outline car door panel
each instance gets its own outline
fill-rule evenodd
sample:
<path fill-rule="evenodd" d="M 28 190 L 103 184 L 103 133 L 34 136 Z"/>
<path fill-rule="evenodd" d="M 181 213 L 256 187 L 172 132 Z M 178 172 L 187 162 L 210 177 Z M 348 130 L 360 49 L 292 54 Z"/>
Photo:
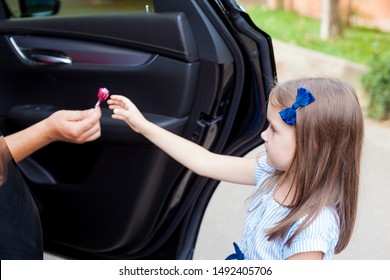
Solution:
<path fill-rule="evenodd" d="M 271 83 L 261 74 L 274 75 L 274 64 L 268 53 L 261 53 L 262 67 L 257 62 L 256 50 L 262 49 L 250 40 L 247 57 L 243 57 L 239 39 L 233 38 L 229 25 L 223 22 L 224 15 L 217 15 L 207 1 L 200 0 L 155 1 L 156 12 L 18 19 L 0 20 L 0 49 L 2 60 L 0 67 L 0 128 L 6 133 L 12 133 L 39 121 L 60 109 L 86 109 L 94 106 L 98 88 L 107 87 L 112 92 L 130 97 L 149 120 L 208 149 L 229 154 L 241 154 L 260 142 L 258 135 L 265 125 L 264 113 L 265 101 Z M 131 130 L 125 123 L 112 119 L 109 109 L 103 103 L 101 120 L 102 136 L 96 141 L 80 145 L 65 143 L 52 143 L 18 164 L 37 200 L 41 215 L 46 248 L 62 252 L 70 249 L 76 258 L 85 253 L 87 258 L 161 258 L 192 257 L 192 246 L 186 246 L 183 255 L 180 248 L 188 234 L 193 246 L 199 225 L 191 226 L 191 220 L 201 217 L 217 183 L 195 175 L 173 160 L 144 138 Z M 259 68 L 256 76 L 247 75 L 251 67 Z M 263 48 L 269 45 L 263 34 L 259 40 Z M 243 145 L 241 139 L 249 135 L 253 137 Z"/>
<path fill-rule="evenodd" d="M 159 166 L 166 165 L 169 158 L 156 148 L 141 145 L 130 148 L 119 146 L 108 147 L 99 156 L 98 162 L 91 172 L 89 172 L 88 184 L 71 182 L 56 184 L 55 188 L 51 186 L 37 188 L 35 192 L 44 206 L 42 209 L 43 223 L 50 223 L 50 227 L 46 227 L 46 235 L 52 236 L 53 240 L 85 251 L 102 253 L 119 248 L 125 244 L 134 250 L 142 248 L 149 239 L 164 200 L 169 193 L 169 189 L 161 187 L 164 182 L 164 171 Z M 141 157 L 147 158 L 142 161 L 134 161 L 130 159 Z M 127 160 L 131 163 L 126 165 L 125 169 L 122 164 L 123 160 Z M 72 172 L 72 168 L 66 167 L 67 172 Z M 105 167 L 106 163 L 110 162 L 110 168 Z M 112 158 L 117 158 L 117 162 L 112 162 Z M 81 174 L 85 174 L 89 170 L 83 170 Z M 143 172 L 133 172 L 134 169 Z M 113 172 L 120 169 L 122 172 Z M 105 161 L 105 164 L 98 163 Z M 44 212 L 49 211 L 53 213 Z"/>

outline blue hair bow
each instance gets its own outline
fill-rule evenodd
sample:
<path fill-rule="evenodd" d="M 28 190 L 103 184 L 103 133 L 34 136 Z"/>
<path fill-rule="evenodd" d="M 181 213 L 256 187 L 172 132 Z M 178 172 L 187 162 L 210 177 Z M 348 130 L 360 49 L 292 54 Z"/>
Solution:
<path fill-rule="evenodd" d="M 234 242 L 233 244 L 235 251 L 236 252 L 228 256 L 225 260 L 244 260 L 245 258 L 245 257 L 238 245 Z"/>
<path fill-rule="evenodd" d="M 315 98 L 311 92 L 305 88 L 302 87 L 297 89 L 297 93 L 296 102 L 291 106 L 293 107 L 286 108 L 279 112 L 280 115 L 284 122 L 285 122 L 290 125 L 294 125 L 296 121 L 296 112 L 300 107 L 304 107 L 310 104 L 315 101 Z"/>

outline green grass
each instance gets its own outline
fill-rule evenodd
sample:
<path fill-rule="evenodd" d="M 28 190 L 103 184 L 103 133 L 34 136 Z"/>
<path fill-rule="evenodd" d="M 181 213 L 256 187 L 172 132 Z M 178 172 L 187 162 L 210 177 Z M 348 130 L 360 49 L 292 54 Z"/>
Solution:
<path fill-rule="evenodd" d="M 153 8 L 153 0 L 145 0 L 139 1 L 135 0 L 119 1 L 97 1 L 93 2 L 84 0 L 67 0 L 65 1 L 61 1 L 61 7 L 59 13 L 60 16 L 75 15 L 81 15 L 92 14 L 105 13 L 103 14 L 111 13 L 131 11 L 145 11 L 145 5 L 148 4 L 151 11 Z"/>
<path fill-rule="evenodd" d="M 343 58 L 358 63 L 369 64 L 374 53 L 381 55 L 388 55 L 390 52 L 390 33 L 362 27 L 350 27 L 345 29 L 339 38 L 327 41 L 320 40 L 320 21 L 312 18 L 301 16 L 295 13 L 281 10 L 275 11 L 267 10 L 258 6 L 256 6 L 246 8 L 248 13 L 256 25 L 267 33 L 273 38 L 282 41 Z"/>

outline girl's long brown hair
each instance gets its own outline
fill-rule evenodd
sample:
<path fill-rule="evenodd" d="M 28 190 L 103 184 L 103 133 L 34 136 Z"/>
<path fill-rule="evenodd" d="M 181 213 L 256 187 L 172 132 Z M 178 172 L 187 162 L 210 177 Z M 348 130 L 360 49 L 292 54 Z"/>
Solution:
<path fill-rule="evenodd" d="M 315 78 L 288 81 L 278 85 L 271 91 L 269 103 L 277 108 L 283 109 L 292 105 L 295 101 L 297 88 L 303 87 L 311 91 L 316 98 L 315 102 L 298 110 L 296 122 L 294 126 L 296 131 L 296 150 L 292 165 L 287 172 L 294 172 L 293 181 L 295 188 L 293 203 L 289 206 L 291 210 L 288 215 L 273 228 L 268 230 L 268 235 L 271 240 L 285 237 L 291 225 L 299 219 L 305 217 L 303 222 L 286 244 L 290 244 L 295 237 L 306 228 L 325 206 L 332 206 L 337 211 L 340 231 L 338 242 L 335 249 L 335 253 L 341 252 L 348 244 L 352 234 L 356 218 L 361 154 L 364 130 L 362 113 L 357 96 L 353 88 L 344 82 L 335 79 Z M 280 183 L 283 179 L 283 172 L 277 172 L 263 185 L 270 188 L 272 183 Z"/>

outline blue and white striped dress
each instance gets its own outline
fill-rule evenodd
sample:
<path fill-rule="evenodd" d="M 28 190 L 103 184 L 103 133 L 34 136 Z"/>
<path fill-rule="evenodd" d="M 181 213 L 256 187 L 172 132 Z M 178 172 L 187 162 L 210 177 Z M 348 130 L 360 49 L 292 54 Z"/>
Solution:
<path fill-rule="evenodd" d="M 290 247 L 285 244 L 305 218 L 302 218 L 292 225 L 286 237 L 282 240 L 276 240 L 268 241 L 266 234 L 266 230 L 271 228 L 288 214 L 289 209 L 280 204 L 273 199 L 273 195 L 274 189 L 266 194 L 254 197 L 249 206 L 242 239 L 239 246 L 244 255 L 245 259 L 283 260 L 295 254 L 304 252 L 317 251 L 322 251 L 324 254 L 323 259 L 328 260 L 332 257 L 339 236 L 338 219 L 335 211 L 330 207 L 324 208 L 311 224 L 294 239 Z M 259 159 L 258 165 L 255 171 L 256 189 L 260 187 L 264 180 L 273 172 L 273 168 L 266 164 L 266 158 L 263 157 Z"/>

